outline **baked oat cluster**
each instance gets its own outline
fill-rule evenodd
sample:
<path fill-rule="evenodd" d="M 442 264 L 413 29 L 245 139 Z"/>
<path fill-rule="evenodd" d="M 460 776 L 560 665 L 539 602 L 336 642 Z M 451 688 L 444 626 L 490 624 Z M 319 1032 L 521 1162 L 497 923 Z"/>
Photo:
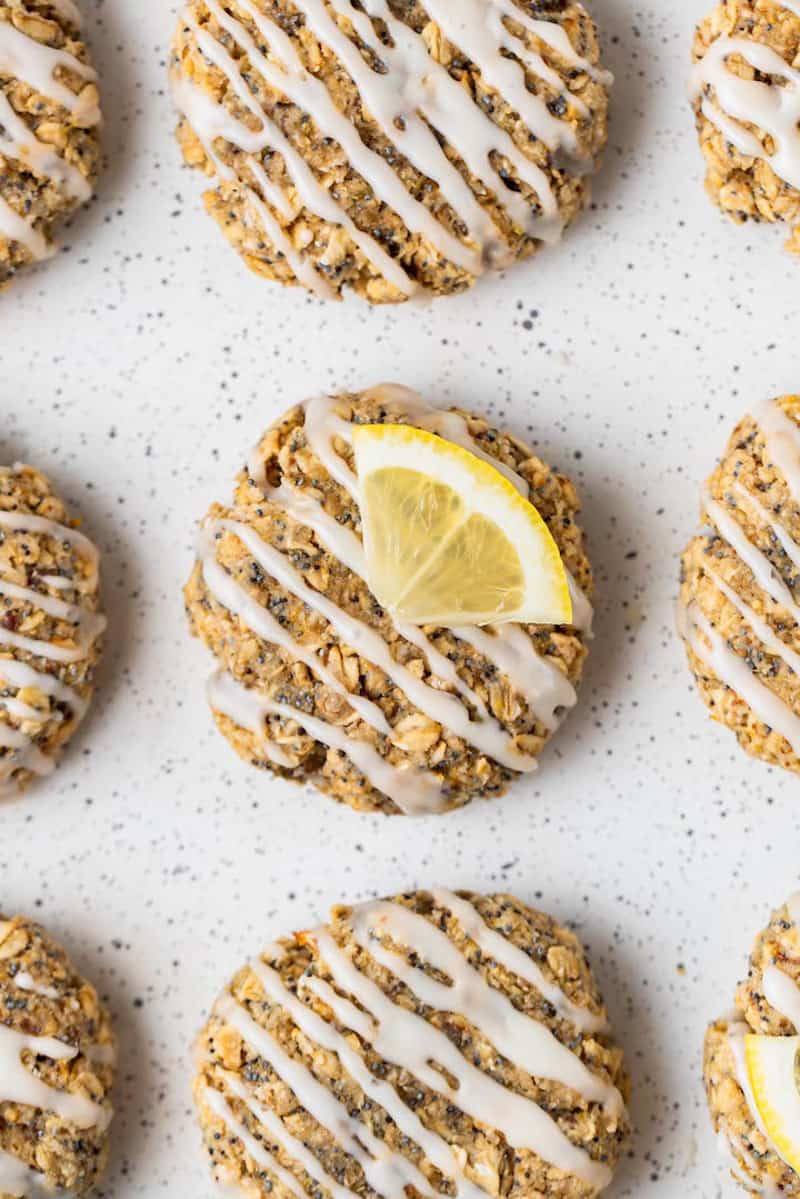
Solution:
<path fill-rule="evenodd" d="M 608 1185 L 629 1135 L 622 1053 L 613 1041 L 597 987 L 578 940 L 548 917 L 505 895 L 454 894 L 440 889 L 334 910 L 328 926 L 281 940 L 240 970 L 218 1000 L 199 1041 L 195 1095 L 214 1180 L 253 1199 L 303 1199 L 321 1192 L 383 1196 L 410 1191 L 433 1196 L 519 1194 L 551 1199 L 589 1199 Z"/>
<path fill-rule="evenodd" d="M 27 1195 L 86 1195 L 100 1179 L 107 1157 L 107 1131 L 112 1115 L 110 1096 L 114 1073 L 115 1047 L 109 1018 L 93 987 L 80 977 L 63 950 L 40 927 L 20 915 L 8 920 L 0 916 L 0 1189 L 0 1199 L 15 1199 Z"/>
<path fill-rule="evenodd" d="M 786 223 L 792 231 L 786 249 L 800 255 L 800 103 L 797 99 L 800 63 L 800 4 L 795 0 L 723 0 L 699 26 L 694 40 L 691 91 L 700 142 L 707 166 L 706 188 L 711 198 L 728 217 L 740 224 L 749 220 Z"/>
<path fill-rule="evenodd" d="M 753 1196 L 778 1195 L 793 1199 L 800 1197 L 800 1176 L 784 1157 L 768 1133 L 756 1106 L 747 1066 L 746 1038 L 753 1035 L 774 1038 L 794 1038 L 800 1035 L 800 893 L 773 913 L 768 927 L 759 934 L 750 958 L 748 977 L 737 989 L 735 1013 L 710 1025 L 705 1038 L 704 1075 L 710 1112 L 720 1147 L 734 1179 Z"/>
<path fill-rule="evenodd" d="M 232 506 L 213 505 L 202 526 L 198 559 L 184 593 L 191 627 L 214 653 L 219 667 L 208 693 L 220 729 L 246 761 L 298 782 L 311 782 L 328 795 L 357 809 L 417 813 L 446 810 L 503 793 L 512 779 L 535 768 L 539 754 L 577 697 L 591 619 L 591 572 L 577 520 L 579 504 L 572 484 L 541 461 L 521 442 L 469 413 L 434 410 L 407 388 L 387 384 L 365 392 L 320 397 L 291 410 L 266 433 L 238 480 Z M 531 498 L 551 532 L 573 581 L 573 626 L 419 627 L 395 622 L 372 595 L 366 581 L 351 440 L 354 424 L 397 423 L 420 427 L 467 446 L 507 472 Z"/>
<path fill-rule="evenodd" d="M 349 288 L 373 303 L 401 302 L 418 293 L 447 294 L 463 291 L 488 269 L 500 269 L 534 254 L 542 244 L 555 241 L 588 200 L 590 179 L 606 142 L 609 74 L 600 68 L 596 30 L 583 5 L 572 0 L 472 0 L 455 6 L 448 0 L 333 0 L 188 0 L 181 14 L 171 60 L 172 91 L 181 116 L 178 135 L 185 161 L 209 176 L 205 205 L 250 268 L 266 278 L 304 287 L 322 298 L 338 298 Z"/>
<path fill-rule="evenodd" d="M 60 498 L 54 495 L 49 481 L 33 467 L 18 464 L 10 468 L 0 468 L 0 798 L 16 795 L 37 778 L 51 774 L 63 747 L 74 733 L 88 709 L 106 621 L 99 608 L 98 551 L 77 528 Z"/>
<path fill-rule="evenodd" d="M 734 731 L 745 751 L 775 765 L 800 773 L 800 581 L 800 396 L 788 396 L 755 406 L 735 428 L 721 462 L 707 482 L 701 509 L 706 530 L 691 540 L 683 556 L 678 623 L 699 690 L 713 718 Z"/>
<path fill-rule="evenodd" d="M 0 0 L 0 288 L 23 266 L 50 257 L 55 251 L 52 239 L 53 228 L 81 204 L 90 199 L 99 164 L 99 102 L 96 79 L 81 32 L 81 16 L 73 0 Z"/>

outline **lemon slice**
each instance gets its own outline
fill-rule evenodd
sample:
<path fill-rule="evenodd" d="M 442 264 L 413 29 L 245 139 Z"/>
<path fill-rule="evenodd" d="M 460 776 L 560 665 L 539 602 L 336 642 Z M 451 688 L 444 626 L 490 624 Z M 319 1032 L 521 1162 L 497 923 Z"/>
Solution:
<path fill-rule="evenodd" d="M 369 586 L 382 605 L 408 623 L 450 625 L 499 623 L 515 621 L 545 624 L 567 624 L 573 619 L 568 581 L 557 546 L 538 512 L 499 471 L 463 448 L 430 433 L 407 426 L 386 424 L 359 426 L 353 435 Z"/>
<path fill-rule="evenodd" d="M 754 1101 L 764 1129 L 783 1160 L 800 1174 L 800 1036 L 791 1037 L 758 1035 L 745 1036 L 745 1058 L 747 1073 Z"/>

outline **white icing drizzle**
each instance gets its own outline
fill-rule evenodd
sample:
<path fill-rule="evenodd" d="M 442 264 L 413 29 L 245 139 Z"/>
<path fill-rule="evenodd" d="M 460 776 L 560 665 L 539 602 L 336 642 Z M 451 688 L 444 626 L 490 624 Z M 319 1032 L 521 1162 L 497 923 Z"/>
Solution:
<path fill-rule="evenodd" d="M 751 413 L 751 417 L 759 427 L 763 435 L 768 458 L 783 476 L 789 491 L 796 503 L 800 504 L 800 428 L 776 401 L 769 401 L 755 407 Z"/>
<path fill-rule="evenodd" d="M 355 942 L 408 987 L 424 1004 L 442 1011 L 456 1010 L 465 1013 L 474 1027 L 508 1059 L 524 1069 L 532 1076 L 558 1082 L 593 1102 L 601 1103 L 609 1114 L 618 1115 L 624 1110 L 619 1090 L 590 1072 L 585 1064 L 545 1026 L 522 1013 L 499 991 L 489 985 L 446 935 L 423 916 L 399 904 L 388 902 L 376 902 L 355 908 L 350 924 Z M 404 950 L 410 946 L 421 960 L 445 974 L 451 982 L 443 983 L 432 977 L 419 966 L 407 963 Z M 379 942 L 384 936 L 403 949 L 386 949 Z"/>
<path fill-rule="evenodd" d="M 796 1030 L 800 1033 L 800 986 L 774 963 L 764 968 L 762 982 L 764 995 L 768 1003 L 787 1020 L 794 1025 Z"/>
<path fill-rule="evenodd" d="M 416 769 L 408 762 L 396 767 L 383 757 L 368 743 L 350 736 L 340 728 L 288 705 L 274 702 L 242 686 L 233 676 L 221 671 L 213 675 L 208 684 L 208 696 L 211 706 L 241 726 L 250 730 L 264 742 L 264 721 L 269 714 L 295 722 L 317 741 L 341 753 L 351 761 L 373 787 L 390 798 L 403 813 L 418 815 L 440 811 L 443 803 L 442 785 L 434 775 Z M 267 752 L 274 754 L 276 747 L 274 742 L 266 741 Z"/>
<path fill-rule="evenodd" d="M 769 46 L 743 37 L 721 37 L 713 41 L 692 71 L 689 87 L 690 98 L 695 102 L 702 97 L 702 109 L 705 116 L 721 130 L 729 141 L 745 155 L 765 159 L 778 176 L 792 187 L 800 188 L 800 73 Z M 729 69 L 728 61 L 733 56 L 742 57 L 755 71 L 777 77 L 783 85 L 740 78 Z M 738 122 L 757 127 L 774 141 L 774 151 L 769 153 L 759 138 Z M 713 99 L 707 92 L 713 88 Z"/>
<path fill-rule="evenodd" d="M 16 1199 L 53 1199 L 53 1192 L 44 1188 L 42 1174 L 0 1148 L 0 1194 Z"/>
<path fill-rule="evenodd" d="M 458 626 L 450 630 L 458 639 L 466 642 L 506 675 L 540 721 L 551 731 L 558 727 L 563 712 L 573 707 L 577 701 L 577 693 L 568 679 L 556 665 L 537 653 L 531 639 L 523 630 L 512 625 L 496 627 Z M 363 546 L 356 534 L 326 513 L 321 503 L 292 487 L 284 481 L 280 487 L 266 491 L 267 498 L 281 505 L 294 519 L 312 530 L 323 547 L 365 582 L 367 577 Z M 476 710 L 478 721 L 489 727 L 493 742 L 490 755 L 519 772 L 533 769 L 535 761 L 516 751 L 506 732 L 489 711 L 481 699 L 461 678 L 450 660 L 436 648 L 420 627 L 394 620 L 393 625 L 398 634 L 421 650 L 425 655 L 432 672 L 460 693 Z"/>
<path fill-rule="evenodd" d="M 704 564 L 704 572 L 714 583 L 717 588 L 737 610 L 752 630 L 770 652 L 778 656 L 800 677 L 800 655 L 793 650 L 774 632 L 769 624 L 761 617 L 714 571 Z"/>
<path fill-rule="evenodd" d="M 800 753 L 800 719 L 780 697 L 757 678 L 745 660 L 732 650 L 710 623 L 696 603 L 691 603 L 688 607 L 679 609 L 679 631 L 696 656 L 728 687 L 733 691 L 750 707 L 757 718 L 785 738 L 796 754 Z"/>
<path fill-rule="evenodd" d="M 68 51 L 48 46 L 21 32 L 8 20 L 0 20 L 0 73 L 23 81 L 40 94 L 61 105 L 85 128 L 99 124 L 100 114 L 94 94 L 86 95 L 86 88 L 77 94 L 55 76 L 59 69 L 68 70 L 88 83 L 97 80 L 96 72 Z M 54 181 L 67 197 L 83 203 L 91 197 L 91 186 L 77 167 L 67 161 L 52 146 L 40 141 L 4 95 L 0 92 L 0 156 L 18 161 L 40 178 Z M 17 212 L 0 196 L 0 235 L 25 247 L 33 259 L 39 261 L 49 257 L 56 251 L 48 240 L 35 226 L 32 218 Z M 76 26 L 80 27 L 80 16 L 72 0 L 57 0 L 53 7 Z"/>
<path fill-rule="evenodd" d="M 11 980 L 13 985 L 22 990 L 39 995 L 39 996 L 55 1000 L 60 999 L 60 992 L 54 988 L 36 982 L 30 974 L 26 971 L 18 971 Z"/>
<path fill-rule="evenodd" d="M 54 1114 L 80 1129 L 105 1128 L 108 1122 L 108 1116 L 104 1108 L 80 1094 L 65 1092 L 52 1087 L 33 1075 L 23 1064 L 21 1055 L 26 1051 L 53 1061 L 72 1061 L 78 1054 L 79 1050 L 51 1037 L 30 1036 L 0 1024 L 0 1101 L 26 1105 Z"/>
<path fill-rule="evenodd" d="M 584 1034 L 599 1034 L 609 1032 L 608 1022 L 602 1014 L 596 1015 L 586 1008 L 577 1006 L 570 1001 L 558 985 L 548 979 L 532 959 L 512 942 L 487 925 L 474 905 L 451 891 L 437 887 L 430 892 L 437 905 L 449 911 L 457 920 L 466 935 L 483 951 L 512 973 L 532 984 L 554 1008 L 560 1017 L 570 1022 Z"/>
<path fill-rule="evenodd" d="M 446 728 L 482 752 L 494 757 L 509 768 L 523 771 L 536 769 L 535 759 L 516 751 L 507 735 L 495 725 L 470 721 L 469 713 L 460 700 L 448 693 L 429 686 L 393 657 L 389 646 L 380 633 L 362 621 L 351 616 L 326 597 L 309 586 L 283 553 L 264 541 L 253 527 L 239 522 L 224 520 L 215 525 L 235 534 L 258 565 L 287 590 L 324 618 L 340 640 L 382 670 L 397 687 L 404 691 L 411 702 L 432 720 Z M 383 714 L 379 714 L 380 726 L 375 723 L 358 699 L 338 685 L 338 689 L 370 724 L 389 734 Z M 291 641 L 290 645 L 294 654 L 297 642 Z"/>
<path fill-rule="evenodd" d="M 244 1124 L 237 1119 L 231 1107 L 221 1092 L 205 1085 L 201 1093 L 201 1099 L 214 1115 L 224 1123 L 231 1134 L 238 1138 L 254 1162 L 271 1173 L 284 1186 L 299 1199 L 307 1199 L 306 1193 L 295 1177 L 278 1162 L 277 1158 L 264 1147 L 262 1143 L 250 1134 Z M 237 1081 L 226 1073 L 225 1078 L 231 1090 L 235 1091 L 231 1083 Z M 234 1194 L 241 1196 L 241 1190 L 237 1187 Z M 234 1189 L 226 1189 L 226 1193 L 230 1194 Z"/>
<path fill-rule="evenodd" d="M 270 1000 L 284 1008 L 307 1037 L 337 1055 L 343 1067 L 370 1100 L 383 1107 L 403 1134 L 418 1144 L 430 1162 L 455 1184 L 457 1194 L 464 1199 L 484 1199 L 485 1192 L 464 1175 L 458 1159 L 449 1145 L 439 1134 L 426 1128 L 418 1116 L 408 1107 L 389 1082 L 377 1078 L 366 1065 L 363 1059 L 336 1025 L 323 1019 L 285 987 L 278 972 L 258 959 L 250 965 Z M 282 954 L 281 947 L 272 947 L 264 955 L 276 959 Z M 416 1180 L 413 1185 L 426 1194 L 429 1184 Z M 389 1152 L 384 1145 L 384 1153 Z"/>
<path fill-rule="evenodd" d="M 610 1182 L 611 1172 L 605 1164 L 593 1161 L 584 1150 L 572 1144 L 546 1112 L 530 1100 L 502 1086 L 464 1057 L 447 1036 L 420 1016 L 394 1003 L 374 982 L 362 974 L 325 929 L 314 934 L 318 952 L 332 974 L 337 990 L 312 977 L 304 983 L 330 1006 L 337 1020 L 356 1031 L 384 1059 L 407 1068 L 421 1083 L 447 1098 L 472 1118 L 500 1132 L 514 1149 L 529 1149 L 556 1167 L 571 1173 L 600 1190 Z M 341 998 L 338 991 L 349 993 L 359 1006 Z M 452 1077 L 457 1085 L 451 1086 L 446 1075 Z"/>
<path fill-rule="evenodd" d="M 704 499 L 705 511 L 721 535 L 729 544 L 752 573 L 756 581 L 773 600 L 787 609 L 796 621 L 800 621 L 800 605 L 797 605 L 790 591 L 764 553 L 750 541 L 741 525 L 723 506 L 707 494 Z"/>
<path fill-rule="evenodd" d="M 467 233 L 468 245 L 449 232 L 433 212 L 411 195 L 390 165 L 363 142 L 356 128 L 337 107 L 323 82 L 307 71 L 290 37 L 252 0 L 239 3 L 270 50 L 267 58 L 243 23 L 232 16 L 215 0 L 205 0 L 206 8 L 233 42 L 247 54 L 251 70 L 310 115 L 321 134 L 337 141 L 374 194 L 396 212 L 410 230 L 422 236 L 446 259 L 475 275 L 506 265 L 514 255 L 499 229 L 442 150 L 433 128 L 456 147 L 471 173 L 493 192 L 515 226 L 544 241 L 558 240 L 564 225 L 547 174 L 525 155 L 450 73 L 430 56 L 421 37 L 394 16 L 385 0 L 367 0 L 362 13 L 347 0 L 297 0 L 307 27 L 337 56 L 359 91 L 363 105 L 385 135 L 420 173 L 436 181 L 443 197 Z M 431 0 L 430 15 L 477 63 L 487 84 L 504 94 L 534 135 L 555 152 L 563 151 L 582 172 L 590 168 L 567 120 L 554 116 L 545 99 L 528 90 L 521 64 L 555 88 L 584 116 L 587 109 L 540 56 L 509 31 L 505 21 L 511 18 L 568 61 L 570 67 L 610 85 L 610 77 L 576 54 L 564 29 L 556 23 L 533 20 L 508 0 L 464 0 L 456 18 L 446 2 Z M 207 61 L 220 69 L 237 97 L 262 125 L 255 133 L 209 96 L 201 101 L 197 87 L 182 76 L 174 77 L 174 99 L 202 143 L 220 179 L 235 179 L 213 148 L 218 136 L 255 157 L 268 148 L 279 152 L 302 204 L 327 222 L 341 225 L 366 257 L 404 295 L 414 294 L 415 283 L 372 237 L 360 231 L 330 191 L 322 186 L 257 100 L 236 59 L 198 23 L 188 6 L 181 15 Z M 293 244 L 267 206 L 271 204 L 286 221 L 292 212 L 273 186 L 255 208 L 266 233 L 300 280 L 318 295 L 330 294 L 330 287 Z M 506 185 L 491 157 L 496 153 L 506 159 L 537 196 L 540 211 Z M 384 66 L 381 72 L 372 68 L 335 19 L 342 15 Z M 386 24 L 392 44 L 380 42 L 371 21 L 377 18 Z"/>
<path fill-rule="evenodd" d="M 792 539 L 775 517 L 757 498 L 737 481 L 732 483 L 731 490 L 751 507 L 764 525 L 768 527 L 782 549 L 800 573 L 800 547 Z"/>
<path fill-rule="evenodd" d="M 92 191 L 91 185 L 78 169 L 59 155 L 52 146 L 39 140 L 32 129 L 17 113 L 4 93 L 0 92 L 0 156 L 17 159 L 38 176 L 45 179 L 49 178 L 58 183 L 66 195 L 80 202 L 85 202 L 91 197 Z"/>
<path fill-rule="evenodd" d="M 598 1190 L 609 1183 L 610 1171 L 568 1140 L 548 1114 L 533 1101 L 502 1086 L 463 1055 L 443 1032 L 419 1015 L 397 1004 L 363 973 L 324 928 L 311 935 L 321 959 L 331 974 L 336 988 L 308 972 L 298 980 L 298 989 L 321 999 L 334 1013 L 330 1023 L 286 987 L 277 970 L 262 959 L 250 964 L 269 1001 L 286 1012 L 304 1039 L 337 1056 L 342 1067 L 371 1103 L 381 1106 L 399 1129 L 453 1185 L 458 1199 L 479 1199 L 487 1193 L 465 1174 L 466 1156 L 451 1147 L 439 1133 L 426 1127 L 390 1082 L 375 1076 L 365 1062 L 354 1034 L 387 1061 L 403 1069 L 481 1123 L 499 1130 L 515 1149 L 529 1149 L 557 1168 L 568 1171 Z M 351 924 L 356 942 L 410 988 L 420 1003 L 463 1014 L 504 1054 L 535 1077 L 559 1080 L 613 1115 L 624 1111 L 619 1091 L 589 1071 L 581 1060 L 539 1023 L 520 1012 L 501 993 L 490 987 L 449 939 L 430 922 L 398 904 L 383 902 L 353 908 Z M 361 1167 L 369 1187 L 388 1199 L 401 1199 L 410 1185 L 427 1197 L 437 1194 L 413 1162 L 373 1135 L 298 1057 L 290 1057 L 268 1029 L 260 1027 L 229 992 L 215 1004 L 215 1015 L 238 1032 L 249 1049 L 264 1059 L 305 1109 Z M 299 1143 L 276 1113 L 259 1103 L 241 1078 L 217 1067 L 214 1079 L 248 1109 L 272 1143 L 338 1199 L 352 1199 L 353 1192 L 329 1175 L 306 1143 Z M 265 1169 L 277 1172 L 258 1138 L 259 1153 L 254 1152 L 247 1138 L 253 1139 L 237 1118 L 224 1094 L 205 1083 L 201 1098 Z M 448 987 L 376 944 L 375 932 L 410 946 L 452 981 Z M 462 909 L 468 902 L 442 892 L 458 909 L 466 927 L 477 923 L 490 932 L 473 908 L 474 921 Z M 272 945 L 263 957 L 278 962 L 285 949 Z"/>
<path fill-rule="evenodd" d="M 15 241 L 24 246 L 29 252 L 34 260 L 42 261 L 54 255 L 56 251 L 54 246 L 27 220 L 8 204 L 4 198 L 0 195 L 0 235 L 10 241 Z"/>
<path fill-rule="evenodd" d="M 717 1133 L 717 1145 L 720 1156 L 727 1166 L 734 1180 L 751 1194 L 759 1195 L 766 1199 L 771 1199 L 782 1194 L 777 1185 L 767 1178 L 762 1181 L 762 1168 L 751 1153 L 746 1148 L 741 1139 L 731 1132 L 723 1122 Z"/>

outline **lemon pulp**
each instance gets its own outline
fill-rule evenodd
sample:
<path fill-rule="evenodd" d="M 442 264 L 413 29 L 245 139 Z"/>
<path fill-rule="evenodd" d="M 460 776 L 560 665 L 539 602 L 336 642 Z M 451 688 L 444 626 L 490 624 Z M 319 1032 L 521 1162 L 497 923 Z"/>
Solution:
<path fill-rule="evenodd" d="M 423 430 L 401 425 L 371 425 L 358 427 L 353 434 L 369 585 L 382 605 L 409 623 L 446 625 L 499 623 L 513 621 L 547 624 L 569 623 L 573 617 L 568 582 L 557 546 L 538 512 L 498 470 L 463 448 Z"/>

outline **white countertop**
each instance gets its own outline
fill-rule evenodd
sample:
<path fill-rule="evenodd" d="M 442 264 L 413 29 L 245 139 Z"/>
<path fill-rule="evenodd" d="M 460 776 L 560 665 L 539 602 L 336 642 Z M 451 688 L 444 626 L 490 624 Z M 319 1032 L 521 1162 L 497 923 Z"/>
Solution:
<path fill-rule="evenodd" d="M 704 1024 L 730 1007 L 753 936 L 798 881 L 799 781 L 746 758 L 730 733 L 711 724 L 693 686 L 672 626 L 679 552 L 696 526 L 701 482 L 749 402 L 799 388 L 797 299 L 800 265 L 781 252 L 782 230 L 728 226 L 702 195 L 701 160 L 682 90 L 692 29 L 703 9 L 691 2 L 595 0 L 608 63 L 617 73 L 610 142 L 594 205 L 560 247 L 465 296 L 422 307 L 371 310 L 355 301 L 330 307 L 251 277 L 200 207 L 200 178 L 180 167 L 164 73 L 176 5 L 155 0 L 85 0 L 92 47 L 105 81 L 106 143 L 112 160 L 94 204 L 61 239 L 71 249 L 0 296 L 0 461 L 29 460 L 54 477 L 104 551 L 105 596 L 112 620 L 99 692 L 86 726 L 53 780 L 0 812 L 0 909 L 32 913 L 64 940 L 112 1003 L 123 1048 L 112 1166 L 103 1195 L 124 1199 L 211 1193 L 190 1103 L 191 1042 L 216 991 L 246 957 L 274 936 L 320 918 L 331 903 L 430 884 L 510 890 L 574 925 L 589 947 L 633 1075 L 637 1141 L 609 1194 L 647 1199 L 703 1199 L 737 1192 L 718 1165 L 701 1086 L 700 1055 Z M 435 401 L 463 403 L 528 437 L 546 459 L 573 475 L 582 495 L 598 589 L 597 631 L 579 706 L 543 758 L 540 772 L 503 800 L 423 821 L 366 817 L 256 773 L 241 762 L 213 727 L 204 698 L 207 655 L 187 634 L 180 591 L 191 564 L 194 523 L 212 500 L 228 498 L 232 476 L 261 430 L 285 408 L 316 391 L 365 386 L 388 378 L 417 387 Z"/>

